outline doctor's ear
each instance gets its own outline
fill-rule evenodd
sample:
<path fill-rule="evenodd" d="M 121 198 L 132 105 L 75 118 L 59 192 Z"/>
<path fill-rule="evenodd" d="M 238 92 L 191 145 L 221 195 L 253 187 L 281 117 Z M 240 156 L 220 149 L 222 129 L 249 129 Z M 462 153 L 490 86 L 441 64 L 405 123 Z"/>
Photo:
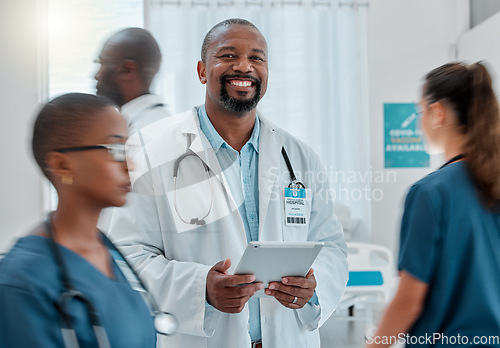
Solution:
<path fill-rule="evenodd" d="M 206 66 L 204 62 L 200 60 L 199 62 L 198 60 L 197 70 L 199 79 L 202 84 L 206 84 L 207 81 L 206 76 Z"/>

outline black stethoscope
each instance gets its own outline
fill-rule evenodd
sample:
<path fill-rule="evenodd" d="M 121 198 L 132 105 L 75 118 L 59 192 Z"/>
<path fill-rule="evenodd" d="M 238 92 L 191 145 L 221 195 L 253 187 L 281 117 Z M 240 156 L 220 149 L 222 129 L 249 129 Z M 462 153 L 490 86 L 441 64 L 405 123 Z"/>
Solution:
<path fill-rule="evenodd" d="M 90 300 L 86 298 L 84 294 L 74 288 L 70 280 L 68 272 L 59 247 L 54 239 L 51 221 L 51 214 L 44 223 L 50 245 L 54 255 L 57 265 L 61 272 L 63 286 L 63 290 L 56 305 L 61 317 L 61 330 L 65 348 L 78 348 L 79 345 L 76 333 L 73 327 L 70 312 L 70 304 L 73 299 L 82 302 L 86 307 L 94 333 L 96 337 L 98 348 L 111 348 L 108 337 L 105 330 L 100 321 L 98 313 Z M 138 291 L 142 296 L 151 313 L 154 318 L 154 325 L 157 333 L 164 335 L 172 335 L 177 331 L 178 325 L 176 318 L 172 314 L 160 312 L 156 303 L 139 278 L 123 256 L 105 235 L 101 233 L 104 243 L 112 255 L 114 260 L 129 283 L 133 290 Z"/>
<path fill-rule="evenodd" d="M 210 170 L 207 164 L 193 151 L 190 148 L 192 141 L 190 133 L 187 141 L 188 141 L 186 152 L 176 159 L 174 163 L 173 174 L 174 196 L 174 207 L 177 215 L 185 224 L 200 225 L 205 225 L 205 219 L 211 212 L 213 206 L 214 200 L 213 187 L 210 174 Z M 194 156 L 200 160 L 207 176 L 210 188 L 210 205 L 206 213 L 200 217 L 194 217 L 189 220 L 183 218 L 180 213 L 177 204 L 177 180 L 180 163 L 189 156 Z M 291 183 L 289 184 L 289 188 L 298 189 L 305 189 L 305 185 L 297 180 L 288 156 L 284 147 L 282 147 L 281 152 L 284 159 L 291 178 Z"/>
<path fill-rule="evenodd" d="M 198 225 L 205 225 L 206 222 L 205 219 L 211 212 L 213 205 L 214 200 L 213 187 L 208 165 L 193 151 L 190 148 L 192 141 L 192 134 L 188 134 L 187 144 L 187 148 L 186 152 L 179 157 L 177 159 L 174 163 L 173 174 L 174 196 L 174 207 L 177 215 L 183 222 L 187 224 Z M 177 182 L 178 172 L 180 164 L 183 160 L 189 156 L 193 156 L 199 159 L 202 164 L 207 177 L 210 188 L 210 205 L 207 211 L 203 216 L 199 217 L 192 217 L 189 221 L 183 218 L 180 213 L 177 204 Z"/>

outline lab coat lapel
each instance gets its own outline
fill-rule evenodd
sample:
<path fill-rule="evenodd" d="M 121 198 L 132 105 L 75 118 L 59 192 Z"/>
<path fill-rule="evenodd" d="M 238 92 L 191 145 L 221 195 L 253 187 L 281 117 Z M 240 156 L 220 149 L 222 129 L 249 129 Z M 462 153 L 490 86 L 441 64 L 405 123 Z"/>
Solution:
<path fill-rule="evenodd" d="M 258 184 L 259 188 L 259 239 L 261 239 L 264 224 L 265 224 L 272 193 L 277 180 L 281 172 L 280 163 L 281 149 L 283 145 L 283 137 L 274 131 L 274 126 L 259 114 L 259 118 L 261 122 L 261 128 L 259 150 L 259 180 Z"/>
<path fill-rule="evenodd" d="M 190 150 L 197 154 L 204 163 L 207 164 L 211 171 L 219 178 L 222 171 L 214 151 L 210 145 L 207 138 L 200 129 L 199 120 L 197 115 L 198 109 L 193 107 L 192 116 L 192 122 L 187 122 L 183 123 L 182 127 L 182 131 L 186 136 L 186 145 L 190 144 L 189 145 L 189 150 Z"/>
<path fill-rule="evenodd" d="M 238 208 L 235 201 L 215 153 L 204 133 L 201 130 L 199 123 L 198 113 L 198 109 L 196 106 L 192 111 L 192 122 L 185 122 L 182 126 L 181 130 L 186 136 L 186 145 L 190 136 L 191 142 L 189 149 L 198 155 L 201 160 L 208 166 L 211 172 L 215 174 L 215 178 L 221 183 L 226 194 L 229 197 L 230 207 L 232 211 L 237 210 Z M 242 220 L 240 224 L 243 224 Z"/>

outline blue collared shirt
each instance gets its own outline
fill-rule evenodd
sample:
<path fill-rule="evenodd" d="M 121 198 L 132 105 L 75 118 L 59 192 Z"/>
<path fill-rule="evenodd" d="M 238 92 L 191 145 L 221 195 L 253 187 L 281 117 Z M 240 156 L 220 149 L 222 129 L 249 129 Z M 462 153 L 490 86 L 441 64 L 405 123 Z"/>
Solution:
<path fill-rule="evenodd" d="M 259 219 L 258 163 L 260 122 L 257 115 L 251 137 L 239 152 L 235 150 L 218 134 L 207 115 L 204 105 L 199 108 L 198 113 L 201 129 L 207 138 L 216 155 L 228 183 L 232 195 L 239 209 L 245 229 L 247 241 L 258 241 Z M 250 318 L 249 321 L 249 332 L 252 340 L 256 340 L 261 339 L 260 314 L 259 298 L 252 297 L 249 301 Z"/>

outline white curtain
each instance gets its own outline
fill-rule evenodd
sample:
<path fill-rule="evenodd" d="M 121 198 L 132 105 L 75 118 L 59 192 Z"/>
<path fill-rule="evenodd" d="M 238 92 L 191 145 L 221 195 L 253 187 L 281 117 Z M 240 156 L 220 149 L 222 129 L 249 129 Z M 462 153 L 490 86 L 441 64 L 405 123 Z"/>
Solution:
<path fill-rule="evenodd" d="M 367 86 L 367 0 L 351 1 L 313 0 L 280 1 L 262 0 L 145 0 L 145 25 L 159 41 L 163 55 L 161 74 L 155 81 L 155 91 L 164 96 L 166 101 L 176 113 L 203 103 L 205 90 L 197 78 L 196 67 L 203 39 L 208 30 L 222 20 L 235 17 L 248 19 L 259 28 L 268 42 L 269 52 L 269 81 L 267 94 L 259 104 L 259 109 L 268 119 L 310 145 L 320 156 L 326 167 L 335 200 L 350 207 L 354 217 L 362 219 L 368 227 L 370 220 L 370 202 L 373 198 L 370 183 L 373 177 L 369 164 L 369 128 Z"/>

